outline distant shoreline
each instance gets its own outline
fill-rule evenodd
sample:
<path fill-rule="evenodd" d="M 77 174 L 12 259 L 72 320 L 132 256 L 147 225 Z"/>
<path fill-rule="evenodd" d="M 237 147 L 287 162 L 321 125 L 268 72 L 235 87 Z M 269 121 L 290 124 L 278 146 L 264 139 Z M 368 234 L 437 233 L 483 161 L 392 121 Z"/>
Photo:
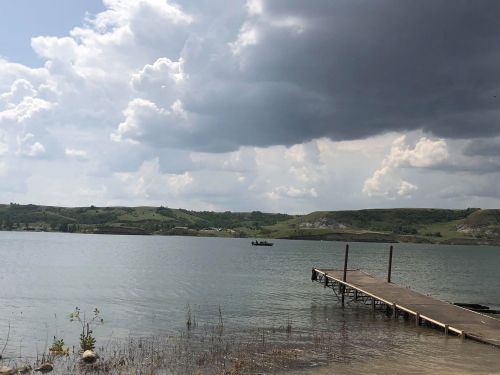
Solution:
<path fill-rule="evenodd" d="M 72 208 L 49 206 L 10 204 L 0 204 L 0 230 L 26 232 L 55 232 L 130 235 L 149 235 L 247 238 L 389 243 L 418 243 L 460 245 L 500 245 L 500 210 L 472 208 L 463 210 L 407 208 L 359 210 L 347 211 L 319 211 L 304 215 L 294 215 L 257 212 L 223 212 L 195 211 L 162 207 L 76 207 Z"/>
<path fill-rule="evenodd" d="M 476 239 L 452 238 L 445 241 L 434 241 L 427 239 L 417 238 L 413 236 L 402 237 L 381 236 L 377 235 L 371 236 L 369 234 L 363 235 L 356 235 L 341 233 L 332 233 L 320 236 L 312 234 L 308 235 L 284 237 L 263 237 L 259 236 L 249 237 L 239 237 L 224 235 L 201 233 L 198 231 L 191 233 L 148 233 L 140 231 L 128 230 L 123 231 L 101 230 L 82 232 L 45 231 L 41 230 L 6 230 L 0 229 L 0 232 L 44 233 L 90 234 L 99 235 L 112 235 L 163 236 L 178 236 L 208 238 L 227 238 L 270 239 L 275 240 L 279 239 L 288 240 L 329 241 L 334 242 L 356 242 L 379 243 L 403 243 L 426 244 L 459 245 L 486 246 L 500 246 L 500 242 Z"/>

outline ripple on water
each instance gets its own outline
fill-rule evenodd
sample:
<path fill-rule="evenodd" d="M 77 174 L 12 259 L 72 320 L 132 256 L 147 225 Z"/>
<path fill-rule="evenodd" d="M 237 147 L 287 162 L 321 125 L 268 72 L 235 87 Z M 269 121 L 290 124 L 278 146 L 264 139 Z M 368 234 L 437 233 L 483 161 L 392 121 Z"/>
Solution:
<path fill-rule="evenodd" d="M 186 238 L 187 237 L 68 235 L 55 233 L 0 233 L 0 347 L 9 323 L 11 324 L 12 337 L 9 342 L 9 353 L 37 353 L 45 348 L 47 339 L 55 335 L 62 337 L 70 345 L 76 344 L 79 328 L 68 321 L 67 315 L 76 306 L 89 312 L 99 307 L 105 320 L 105 325 L 94 330 L 100 341 L 171 333 L 184 329 L 188 305 L 199 324 L 218 322 L 219 305 L 228 331 L 243 332 L 291 324 L 294 340 L 299 345 L 312 341 L 314 335 L 320 335 L 349 362 L 332 364 L 345 373 L 358 373 L 360 368 L 381 374 L 390 365 L 414 374 L 416 371 L 488 371 L 498 365 L 498 353 L 481 344 L 444 338 L 441 333 L 402 322 L 353 304 L 342 311 L 330 291 L 309 280 L 311 266 L 342 267 L 344 243 L 276 240 L 272 249 L 252 247 L 249 239 Z M 393 263 L 393 280 L 445 300 L 485 303 L 500 307 L 497 267 L 500 264 L 500 248 L 396 244 Z M 380 276 L 385 275 L 388 244 L 350 244 L 350 267 L 358 267 Z M 349 372 L 353 363 L 358 372 Z"/>

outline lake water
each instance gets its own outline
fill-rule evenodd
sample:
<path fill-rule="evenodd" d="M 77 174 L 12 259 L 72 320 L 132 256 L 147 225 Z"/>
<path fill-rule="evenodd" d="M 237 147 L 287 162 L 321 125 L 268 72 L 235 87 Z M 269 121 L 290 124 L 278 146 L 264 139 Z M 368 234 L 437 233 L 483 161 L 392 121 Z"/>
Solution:
<path fill-rule="evenodd" d="M 67 315 L 77 306 L 89 313 L 98 306 L 106 323 L 94 330 L 99 341 L 173 334 L 185 329 L 186 309 L 188 303 L 199 324 L 217 322 L 221 308 L 225 326 L 236 331 L 247 331 L 260 327 L 279 327 L 291 322 L 294 332 L 329 332 L 338 338 L 338 342 L 356 365 L 343 368 L 345 373 L 371 363 L 373 373 L 386 371 L 383 365 L 377 367 L 376 363 L 392 363 L 411 373 L 426 370 L 440 372 L 500 371 L 500 350 L 483 344 L 451 338 L 447 339 L 438 331 L 392 319 L 361 306 L 340 307 L 330 290 L 310 281 L 311 267 L 343 268 L 344 243 L 335 242 L 297 241 L 276 240 L 274 247 L 252 247 L 249 239 L 234 239 L 148 236 L 120 236 L 43 233 L 0 232 L 0 351 L 3 346 L 10 324 L 10 337 L 4 356 L 30 356 L 44 351 L 54 335 L 73 345 L 77 343 L 79 326 L 69 322 Z M 392 278 L 394 282 L 447 301 L 478 303 L 500 308 L 500 247 L 422 245 L 418 244 L 395 244 Z M 389 244 L 350 243 L 349 267 L 361 269 L 375 275 L 385 276 Z"/>

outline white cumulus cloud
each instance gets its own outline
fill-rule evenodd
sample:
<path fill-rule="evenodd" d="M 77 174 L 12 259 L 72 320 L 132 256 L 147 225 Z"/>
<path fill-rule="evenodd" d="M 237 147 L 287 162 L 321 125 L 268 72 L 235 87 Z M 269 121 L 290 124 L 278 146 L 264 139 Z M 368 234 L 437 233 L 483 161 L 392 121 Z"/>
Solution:
<path fill-rule="evenodd" d="M 438 166 L 448 159 L 449 154 L 446 142 L 442 139 L 432 140 L 426 137 L 421 137 L 413 148 L 406 143 L 406 136 L 402 135 L 393 141 L 389 154 L 383 159 L 381 167 L 374 172 L 372 176 L 366 179 L 363 186 L 363 193 L 369 196 L 376 196 L 394 199 L 397 197 L 410 197 L 412 193 L 418 189 L 416 185 L 400 178 L 398 174 L 398 169 L 405 167 L 420 168 L 429 168 Z"/>
<path fill-rule="evenodd" d="M 272 191 L 265 193 L 266 197 L 270 199 L 274 200 L 282 198 L 316 198 L 318 195 L 314 188 L 305 189 L 307 188 L 299 188 L 292 186 L 276 186 Z"/>
<path fill-rule="evenodd" d="M 493 51 L 470 34 L 457 36 L 462 27 L 455 29 L 454 40 L 464 40 L 463 47 L 454 51 L 453 59 L 467 65 L 470 75 L 456 74 L 457 64 L 432 60 L 438 54 L 422 53 L 421 22 L 405 26 L 410 44 L 393 37 L 408 10 L 415 16 L 409 21 L 440 19 L 439 24 L 428 24 L 429 32 L 442 29 L 441 17 L 480 12 L 481 5 L 465 6 L 455 13 L 440 7 L 433 8 L 440 17 L 428 17 L 427 8 L 399 2 L 389 9 L 381 5 L 366 5 L 370 11 L 361 10 L 354 2 L 316 2 L 252 0 L 245 1 L 103 0 L 105 10 L 87 19 L 63 36 L 34 35 L 30 44 L 41 60 L 40 67 L 32 68 L 0 58 L 0 164 L 4 174 L 0 186 L 4 200 L 71 204 L 72 196 L 57 200 L 68 191 L 74 191 L 78 204 L 155 204 L 170 200 L 172 205 L 194 208 L 243 209 L 301 212 L 313 210 L 407 204 L 442 204 L 432 193 L 454 181 L 447 205 L 452 206 L 456 196 L 493 196 L 496 189 L 474 188 L 474 175 L 493 181 L 500 169 L 498 149 L 498 110 L 490 94 L 496 90 L 497 81 L 475 76 L 499 65 L 486 62 Z M 446 137 L 453 131 L 452 137 L 483 137 L 468 144 Z M 448 103 L 446 98 L 464 98 L 462 103 Z M 386 23 L 387 12 L 394 16 L 395 23 Z M 476 82 L 488 82 L 488 88 L 478 87 Z M 371 40 L 383 41 L 382 49 Z M 456 82 L 451 88 L 441 82 Z M 370 35 L 362 25 L 370 25 Z M 42 183 L 47 189 L 35 188 Z"/>
<path fill-rule="evenodd" d="M 87 151 L 75 149 L 67 148 L 65 150 L 65 155 L 69 157 L 72 157 L 80 159 L 86 159 L 88 155 Z"/>

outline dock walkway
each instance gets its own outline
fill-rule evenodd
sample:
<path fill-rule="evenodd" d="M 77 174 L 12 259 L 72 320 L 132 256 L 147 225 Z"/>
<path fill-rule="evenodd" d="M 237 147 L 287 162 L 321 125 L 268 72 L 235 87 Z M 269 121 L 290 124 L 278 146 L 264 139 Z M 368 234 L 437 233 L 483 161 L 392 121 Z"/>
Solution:
<path fill-rule="evenodd" d="M 325 286 L 332 288 L 336 294 L 343 293 L 353 299 L 371 303 L 374 309 L 377 305 L 385 305 L 393 311 L 396 318 L 401 313 L 414 316 L 417 324 L 426 321 L 443 328 L 446 334 L 451 331 L 465 338 L 469 338 L 495 346 L 500 347 L 500 321 L 485 315 L 471 311 L 417 292 L 372 276 L 359 270 L 347 270 L 344 283 L 343 278 L 344 270 L 329 270 L 313 268 L 312 279 L 321 283 Z"/>

